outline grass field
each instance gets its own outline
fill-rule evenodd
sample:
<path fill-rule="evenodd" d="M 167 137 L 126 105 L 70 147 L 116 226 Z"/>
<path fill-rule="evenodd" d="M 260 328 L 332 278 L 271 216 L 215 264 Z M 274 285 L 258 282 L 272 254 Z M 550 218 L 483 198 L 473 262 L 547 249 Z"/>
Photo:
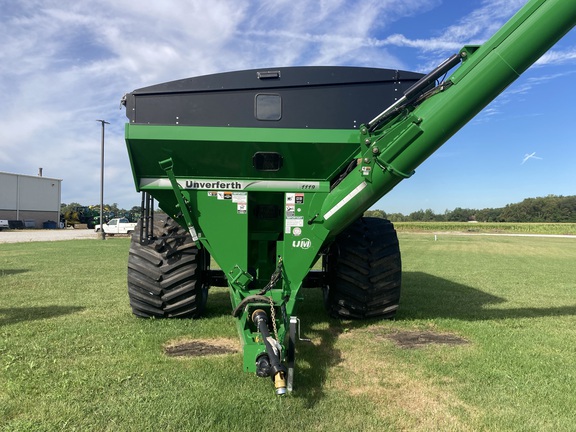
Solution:
<path fill-rule="evenodd" d="M 325 317 L 319 290 L 306 290 L 300 313 L 303 335 L 312 339 L 312 343 L 301 342 L 297 349 L 296 391 L 286 398 L 275 398 L 271 381 L 241 372 L 241 353 L 191 358 L 168 358 L 163 348 L 173 341 L 196 340 L 238 343 L 226 289 L 211 289 L 206 317 L 199 320 L 139 320 L 131 315 L 125 286 L 128 239 L 88 240 L 0 245 L 0 430 L 15 431 L 79 430 L 84 431 L 243 431 L 268 430 L 335 431 L 573 431 L 576 423 L 576 239 L 448 235 L 400 233 L 404 272 L 403 297 L 396 321 L 342 322 Z M 413 341 L 413 348 L 402 347 L 397 341 Z"/>

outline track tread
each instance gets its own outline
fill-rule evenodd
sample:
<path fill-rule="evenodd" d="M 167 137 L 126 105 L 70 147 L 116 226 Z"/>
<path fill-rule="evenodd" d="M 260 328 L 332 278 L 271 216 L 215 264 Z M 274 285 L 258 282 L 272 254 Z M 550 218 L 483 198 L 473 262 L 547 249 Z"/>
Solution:
<path fill-rule="evenodd" d="M 325 265 L 328 273 L 328 282 L 324 289 L 324 303 L 330 315 L 337 318 L 354 319 L 379 318 L 393 318 L 398 307 L 401 288 L 401 258 L 397 236 L 392 223 L 384 219 L 372 218 L 361 218 L 337 236 L 326 257 Z"/>
<path fill-rule="evenodd" d="M 147 245 L 140 245 L 140 229 L 138 225 L 133 233 L 128 262 L 128 293 L 133 314 L 139 317 L 174 318 L 198 318 L 202 313 L 205 306 L 208 288 L 203 282 L 203 272 L 206 267 L 206 255 L 204 250 L 199 250 L 187 231 L 178 225 L 174 220 L 168 218 L 164 220 L 155 220 L 154 227 L 155 241 Z"/>

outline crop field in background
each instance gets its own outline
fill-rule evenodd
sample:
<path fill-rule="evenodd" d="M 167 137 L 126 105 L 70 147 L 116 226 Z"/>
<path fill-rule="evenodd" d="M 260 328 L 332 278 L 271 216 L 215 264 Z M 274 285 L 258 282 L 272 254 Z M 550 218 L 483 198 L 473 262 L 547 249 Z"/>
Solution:
<path fill-rule="evenodd" d="M 331 431 L 573 431 L 576 418 L 576 238 L 546 238 L 460 235 L 399 233 L 403 259 L 403 298 L 395 321 L 337 321 L 325 316 L 320 290 L 307 289 L 298 315 L 302 322 L 302 336 L 313 340 L 298 344 L 295 391 L 284 399 L 274 396 L 272 381 L 242 372 L 241 352 L 199 357 L 171 357 L 166 354 L 167 347 L 192 341 L 240 349 L 226 289 L 211 289 L 206 316 L 198 320 L 142 320 L 131 316 L 126 289 L 126 265 L 129 239 L 85 240 L 0 245 L 0 430 L 17 431 L 79 430 L 84 431 L 243 431 L 266 430 Z"/>
<path fill-rule="evenodd" d="M 483 222 L 408 222 L 393 222 L 398 232 L 443 232 L 480 233 L 505 234 L 533 234 L 556 235 L 576 235 L 576 223 L 507 223 L 499 222 L 497 223 Z"/>

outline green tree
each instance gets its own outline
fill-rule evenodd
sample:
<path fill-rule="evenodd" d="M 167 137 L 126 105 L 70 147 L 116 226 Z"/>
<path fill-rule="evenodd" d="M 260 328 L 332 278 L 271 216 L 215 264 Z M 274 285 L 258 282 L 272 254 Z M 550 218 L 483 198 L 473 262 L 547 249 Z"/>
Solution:
<path fill-rule="evenodd" d="M 388 219 L 392 222 L 402 222 L 406 220 L 406 216 L 405 216 L 401 213 L 390 213 L 392 214 L 388 214 Z"/>
<path fill-rule="evenodd" d="M 429 209 L 424 210 L 420 209 L 420 210 L 413 212 L 409 214 L 407 220 L 410 221 L 419 221 L 426 222 L 435 221 L 437 217 L 433 210 Z"/>
<path fill-rule="evenodd" d="M 387 219 L 387 214 L 382 210 L 367 210 L 364 214 L 364 216 L 368 217 L 372 217 L 377 218 Z"/>
<path fill-rule="evenodd" d="M 458 207 L 453 210 L 446 213 L 445 217 L 447 221 L 462 222 L 466 222 L 476 220 L 475 213 L 476 215 L 476 210 L 470 209 L 465 209 Z"/>

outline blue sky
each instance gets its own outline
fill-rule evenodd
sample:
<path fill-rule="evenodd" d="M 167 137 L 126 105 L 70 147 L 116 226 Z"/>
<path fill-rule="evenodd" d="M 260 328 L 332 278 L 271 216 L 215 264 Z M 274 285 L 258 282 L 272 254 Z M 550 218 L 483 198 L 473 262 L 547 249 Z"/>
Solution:
<path fill-rule="evenodd" d="M 0 0 L 0 171 L 35 175 L 42 166 L 45 177 L 62 178 L 62 202 L 99 203 L 100 149 L 100 118 L 111 122 L 106 131 L 105 201 L 129 208 L 141 202 L 135 191 L 123 139 L 125 113 L 118 106 L 123 94 L 139 87 L 182 78 L 232 70 L 300 65 L 342 65 L 393 68 L 426 72 L 464 45 L 482 43 L 524 4 L 525 0 L 321 0 L 212 0 L 116 1 Z M 415 174 L 378 202 L 373 208 L 405 213 L 430 208 L 438 213 L 457 207 L 481 208 L 497 207 L 529 197 L 576 194 L 576 141 L 573 130 L 575 111 L 572 95 L 576 76 L 576 30 L 572 31 L 534 66 L 420 167 Z M 535 156 L 524 161 L 526 154 Z"/>

